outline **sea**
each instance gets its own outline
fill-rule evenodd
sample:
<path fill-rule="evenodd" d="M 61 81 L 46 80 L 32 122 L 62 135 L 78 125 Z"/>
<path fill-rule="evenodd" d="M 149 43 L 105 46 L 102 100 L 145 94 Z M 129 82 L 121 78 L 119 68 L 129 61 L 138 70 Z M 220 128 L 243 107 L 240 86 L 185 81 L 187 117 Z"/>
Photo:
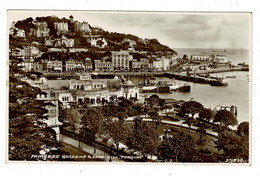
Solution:
<path fill-rule="evenodd" d="M 246 71 L 238 71 L 234 72 L 226 72 L 211 74 L 212 76 L 216 76 L 223 77 L 236 75 L 236 78 L 227 78 L 228 86 L 213 86 L 206 84 L 195 83 L 161 77 L 156 77 L 157 81 L 164 81 L 175 82 L 181 84 L 186 84 L 191 86 L 191 92 L 173 92 L 170 94 L 165 94 L 161 93 L 157 95 L 162 98 L 172 98 L 178 100 L 182 100 L 187 101 L 192 100 L 200 102 L 204 107 L 214 109 L 220 106 L 227 106 L 229 107 L 233 105 L 237 107 L 237 116 L 238 124 L 245 121 L 250 122 L 250 89 L 251 79 L 250 72 Z M 230 54 L 228 58 L 233 64 L 244 63 L 249 64 L 249 58 L 247 50 L 240 51 L 240 50 L 234 54 Z M 189 55 L 194 54 L 198 54 L 202 52 L 208 50 L 202 49 L 182 49 L 177 51 L 180 57 L 180 53 Z M 139 83 L 143 80 L 139 77 L 132 77 L 131 80 L 134 83 Z M 155 93 L 145 93 L 148 97 Z"/>
<path fill-rule="evenodd" d="M 232 64 L 236 65 L 244 62 L 245 64 L 249 64 L 249 53 L 248 49 L 213 49 L 207 48 L 209 49 L 199 48 L 176 48 L 178 49 L 174 49 L 177 53 L 179 58 L 181 58 L 184 56 L 182 55 L 187 55 L 189 59 L 192 54 L 200 54 L 204 53 L 208 51 L 215 50 L 225 50 L 228 52 L 224 53 L 226 56 L 228 61 L 231 61 Z"/>

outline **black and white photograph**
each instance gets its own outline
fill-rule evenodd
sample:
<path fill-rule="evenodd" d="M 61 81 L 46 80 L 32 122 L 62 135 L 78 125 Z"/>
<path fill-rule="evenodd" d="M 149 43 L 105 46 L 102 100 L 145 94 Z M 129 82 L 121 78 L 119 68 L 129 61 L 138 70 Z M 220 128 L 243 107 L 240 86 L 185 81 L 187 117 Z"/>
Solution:
<path fill-rule="evenodd" d="M 140 163 L 203 164 L 250 165 L 251 157 L 251 91 L 252 13 L 246 12 L 181 12 L 107 11 L 43 10 L 7 10 L 8 51 L 7 56 L 8 104 L 7 122 L 7 162 L 21 162 L 96 163 Z"/>

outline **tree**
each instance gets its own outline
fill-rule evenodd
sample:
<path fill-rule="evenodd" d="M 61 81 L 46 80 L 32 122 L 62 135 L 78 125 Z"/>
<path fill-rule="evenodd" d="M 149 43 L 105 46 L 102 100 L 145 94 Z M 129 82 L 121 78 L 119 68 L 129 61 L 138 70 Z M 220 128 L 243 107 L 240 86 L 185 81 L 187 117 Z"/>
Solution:
<path fill-rule="evenodd" d="M 82 118 L 82 126 L 83 124 L 82 130 L 83 134 L 90 139 L 95 140 L 96 140 L 97 135 L 101 133 L 102 131 L 102 130 L 104 119 L 103 113 L 99 111 L 95 108 L 90 107 L 86 109 L 84 109 L 84 110 Z"/>
<path fill-rule="evenodd" d="M 79 129 L 81 122 L 82 115 L 80 114 L 78 110 L 72 107 L 69 109 L 65 109 L 64 119 L 63 121 L 68 125 L 72 127 L 74 133 L 75 132 L 76 132 L 77 129 Z"/>
<path fill-rule="evenodd" d="M 159 99 L 159 96 L 155 94 L 152 95 L 148 98 L 146 100 L 147 103 L 151 108 L 155 106 L 157 103 Z"/>
<path fill-rule="evenodd" d="M 167 113 L 166 113 L 168 116 L 168 112 L 174 107 L 171 105 L 166 105 L 165 108 L 167 109 Z"/>
<path fill-rule="evenodd" d="M 134 121 L 134 125 L 130 131 L 127 141 L 127 146 L 131 149 L 133 149 L 142 153 L 144 160 L 146 160 L 149 153 L 150 155 L 155 154 L 159 145 L 159 140 L 158 135 L 152 127 L 146 122 L 136 118 Z"/>
<path fill-rule="evenodd" d="M 191 126 L 194 122 L 194 116 L 196 113 L 200 113 L 202 110 L 203 109 L 203 105 L 202 104 L 195 101 L 188 101 L 184 103 L 183 103 L 181 107 L 180 108 L 182 113 L 186 114 L 190 114 L 193 116 L 189 117 L 189 115 L 186 119 L 186 123 L 188 124 L 189 128 L 189 133 L 190 131 Z"/>
<path fill-rule="evenodd" d="M 165 99 L 163 99 L 159 98 L 158 102 L 158 106 L 159 105 L 161 110 L 163 110 L 165 107 Z"/>
<path fill-rule="evenodd" d="M 242 137 L 247 137 L 248 139 L 249 135 L 249 122 L 242 122 L 238 125 L 237 130 L 237 134 Z"/>
<path fill-rule="evenodd" d="M 192 117 L 186 117 L 185 121 L 187 124 L 189 128 L 189 134 L 190 132 L 191 126 L 192 126 L 195 121 L 196 120 Z"/>
<path fill-rule="evenodd" d="M 114 116 L 114 117 L 118 118 L 118 119 L 123 121 L 128 117 L 126 113 L 125 112 L 121 112 L 119 111 L 115 113 Z"/>
<path fill-rule="evenodd" d="M 133 104 L 132 108 L 134 112 L 134 115 L 139 115 L 143 114 L 144 110 L 144 109 L 143 105 L 139 103 L 134 103 L 136 104 Z"/>
<path fill-rule="evenodd" d="M 214 117 L 213 122 L 218 122 L 223 126 L 226 128 L 230 125 L 233 126 L 238 124 L 236 123 L 238 123 L 236 118 L 233 113 L 227 110 L 221 110 L 219 111 L 218 111 Z"/>
<path fill-rule="evenodd" d="M 178 134 L 173 134 L 172 137 L 166 138 L 161 144 L 158 149 L 158 156 L 161 160 L 166 161 L 174 161 L 174 159 L 177 163 L 179 161 L 182 162 L 189 162 L 196 161 L 196 155 L 195 144 L 194 140 L 191 136 L 183 134 L 184 133 L 176 133 Z"/>
<path fill-rule="evenodd" d="M 199 129 L 198 127 L 196 131 L 199 133 L 200 137 L 200 146 L 202 143 L 202 138 L 205 134 L 206 136 L 205 124 L 200 124 Z"/>
<path fill-rule="evenodd" d="M 33 22 L 33 18 L 31 17 L 30 17 L 26 19 L 21 21 L 17 21 L 15 24 L 15 27 L 21 29 L 25 30 L 26 35 L 27 37 L 30 31 L 30 28 L 33 28 L 34 26 Z"/>
<path fill-rule="evenodd" d="M 148 114 L 152 119 L 152 120 L 155 124 L 156 125 L 155 129 L 157 130 L 158 126 L 161 122 L 161 118 L 158 113 L 159 112 L 154 111 L 150 111 Z"/>
<path fill-rule="evenodd" d="M 119 143 L 125 143 L 126 139 L 128 135 L 128 131 L 129 131 L 128 127 L 124 121 L 122 120 L 118 120 L 112 120 L 108 123 L 106 125 L 106 134 L 112 139 L 115 144 L 117 148 L 117 151 L 119 148 Z"/>
<path fill-rule="evenodd" d="M 118 105 L 121 110 L 121 111 L 126 112 L 128 113 L 126 114 L 129 114 L 130 110 L 132 107 L 133 106 L 133 102 L 129 100 L 124 97 L 119 97 L 118 100 Z"/>
<path fill-rule="evenodd" d="M 199 114 L 199 118 L 207 121 L 208 122 L 212 119 L 213 119 L 214 114 L 212 110 L 205 108 L 203 108 L 201 112 Z"/>
<path fill-rule="evenodd" d="M 220 132 L 218 136 L 219 136 L 218 140 L 216 142 L 216 147 L 218 150 L 223 152 L 221 156 L 221 161 L 225 162 L 227 161 L 234 160 L 232 161 L 238 160 L 235 162 L 248 162 L 249 156 L 249 140 L 246 139 L 238 135 L 233 131 L 230 131 L 227 130 Z"/>
<path fill-rule="evenodd" d="M 102 47 L 104 43 L 102 40 L 98 40 L 96 43 L 98 47 Z"/>
<path fill-rule="evenodd" d="M 45 150 L 47 154 L 54 154 L 58 152 L 60 145 L 56 138 L 56 134 L 54 130 L 48 127 L 46 127 L 46 123 L 44 121 L 46 118 L 45 113 L 49 112 L 45 109 L 45 105 L 44 101 L 39 100 L 35 100 L 36 96 L 42 92 L 38 88 L 31 87 L 29 84 L 18 79 L 18 77 L 14 76 L 16 71 L 20 71 L 14 67 L 10 67 L 9 82 L 9 147 L 9 151 L 8 155 L 10 160 L 44 160 L 44 158 L 35 158 L 31 155 L 39 155 L 41 150 Z M 21 76 L 23 76 L 23 72 L 20 72 Z M 51 150 L 55 148 L 55 151 Z"/>
<path fill-rule="evenodd" d="M 143 111 L 146 116 L 150 111 L 150 110 L 149 106 L 145 105 Z"/>
<path fill-rule="evenodd" d="M 204 106 L 200 103 L 195 101 L 188 101 L 184 103 L 183 103 L 180 109 L 181 109 L 181 111 L 185 114 L 191 114 L 192 116 L 193 118 L 196 113 L 200 113 L 202 111 L 203 107 Z"/>

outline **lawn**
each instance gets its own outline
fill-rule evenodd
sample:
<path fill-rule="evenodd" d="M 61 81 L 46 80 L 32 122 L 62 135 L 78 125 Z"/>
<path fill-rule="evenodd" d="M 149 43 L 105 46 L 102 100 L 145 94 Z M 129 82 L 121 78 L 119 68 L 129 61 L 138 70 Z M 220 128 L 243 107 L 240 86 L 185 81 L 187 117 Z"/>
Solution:
<path fill-rule="evenodd" d="M 159 135 L 163 135 L 165 134 L 164 129 L 165 131 L 166 127 L 172 131 L 168 134 L 172 134 L 180 132 L 187 133 L 185 134 L 189 135 L 194 138 L 196 144 L 196 148 L 199 149 L 207 149 L 215 153 L 219 153 L 219 152 L 215 147 L 214 141 L 213 141 L 212 137 L 208 135 L 202 136 L 202 142 L 200 145 L 200 135 L 194 131 L 191 130 L 189 133 L 189 130 L 186 128 L 178 127 L 170 125 L 162 124 L 158 126 L 156 130 Z"/>

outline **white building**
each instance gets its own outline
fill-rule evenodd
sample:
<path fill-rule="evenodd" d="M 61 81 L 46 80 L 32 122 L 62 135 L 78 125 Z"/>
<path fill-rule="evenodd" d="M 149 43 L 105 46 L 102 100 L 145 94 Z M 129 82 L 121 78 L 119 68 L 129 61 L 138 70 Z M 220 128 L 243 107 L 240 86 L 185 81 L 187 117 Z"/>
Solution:
<path fill-rule="evenodd" d="M 38 47 L 32 46 L 25 46 L 21 51 L 21 56 L 27 58 L 33 57 L 31 58 L 38 57 L 40 55 L 40 51 Z"/>
<path fill-rule="evenodd" d="M 60 38 L 52 39 L 45 39 L 44 44 L 46 46 L 61 47 L 61 46 L 70 48 L 73 47 L 74 47 L 74 39 L 70 39 L 64 36 L 64 35 Z"/>
<path fill-rule="evenodd" d="M 214 61 L 221 64 L 226 63 L 227 63 L 227 60 L 226 55 L 216 55 L 214 60 L 216 60 Z"/>
<path fill-rule="evenodd" d="M 89 71 L 93 70 L 93 66 L 92 61 L 90 58 L 86 58 L 84 64 L 85 71 Z"/>
<path fill-rule="evenodd" d="M 162 66 L 162 70 L 165 71 L 169 69 L 170 65 L 170 59 L 168 58 L 163 57 L 162 59 L 161 57 Z"/>
<path fill-rule="evenodd" d="M 35 28 L 31 28 L 30 34 L 36 37 L 48 37 L 49 35 L 49 33 L 50 31 L 46 22 L 39 22 L 35 21 L 34 23 L 33 21 L 34 27 Z"/>
<path fill-rule="evenodd" d="M 75 22 L 75 30 L 80 32 L 84 34 L 87 33 L 91 32 L 90 26 L 89 26 L 88 22 L 84 22 L 80 23 L 81 22 Z"/>
<path fill-rule="evenodd" d="M 113 51 L 111 52 L 112 54 L 112 66 L 114 69 L 115 70 L 129 70 L 129 61 L 132 61 L 133 60 L 133 56 L 127 51 Z"/>
<path fill-rule="evenodd" d="M 68 23 L 64 22 L 54 22 L 54 27 L 56 31 L 57 29 L 57 34 L 59 35 L 61 33 L 67 33 L 68 31 Z"/>
<path fill-rule="evenodd" d="M 17 29 L 16 37 L 17 36 L 18 37 L 25 38 L 25 31 L 22 29 Z"/>
<path fill-rule="evenodd" d="M 90 39 L 91 43 L 90 41 L 91 45 L 92 46 L 101 48 L 105 48 L 103 47 L 107 46 L 107 44 L 106 40 L 102 37 L 97 37 L 99 38 L 93 37 L 91 37 Z"/>
<path fill-rule="evenodd" d="M 27 81 L 33 86 L 38 87 L 44 92 L 46 92 L 46 94 L 39 95 L 38 98 L 44 100 L 58 100 L 63 103 L 64 106 L 68 106 L 70 102 L 71 103 L 75 102 L 80 103 L 80 102 L 89 104 L 92 106 L 97 106 L 101 105 L 104 100 L 108 101 L 115 100 L 119 97 L 124 97 L 128 99 L 135 98 L 139 99 L 140 95 L 139 88 L 130 81 L 122 84 L 120 79 L 91 79 L 91 76 L 88 74 L 82 74 L 79 80 L 41 80 L 37 81 L 29 80 Z"/>
<path fill-rule="evenodd" d="M 70 58 L 68 61 L 65 61 L 65 69 L 67 72 L 71 72 L 74 71 L 75 67 L 75 61 L 74 60 Z"/>
<path fill-rule="evenodd" d="M 74 47 L 74 39 L 70 39 L 63 35 L 60 39 L 55 39 L 54 46 L 55 47 L 62 47 L 60 46 L 69 47 Z"/>
<path fill-rule="evenodd" d="M 153 61 L 153 69 L 158 71 L 162 71 L 162 64 L 161 60 L 155 60 L 157 61 Z"/>
<path fill-rule="evenodd" d="M 25 59 L 22 64 L 23 68 L 24 71 L 27 72 L 31 71 L 33 66 L 33 61 L 29 59 Z"/>
<path fill-rule="evenodd" d="M 78 60 L 76 60 L 75 63 L 75 70 L 80 71 L 84 71 L 85 69 L 84 61 Z"/>
<path fill-rule="evenodd" d="M 210 55 L 198 54 L 194 55 L 191 55 L 191 61 L 204 62 L 210 62 L 212 59 Z"/>
<path fill-rule="evenodd" d="M 163 58 L 157 58 L 156 61 L 153 61 L 153 69 L 160 71 L 165 71 L 169 69 L 170 67 L 170 59 L 165 57 L 161 57 Z"/>
<path fill-rule="evenodd" d="M 139 99 L 140 97 L 139 88 L 129 80 L 126 83 L 122 84 L 119 85 L 119 88 L 120 86 L 122 92 L 122 96 L 126 98 L 127 99 L 134 98 Z"/>
<path fill-rule="evenodd" d="M 132 62 L 132 70 L 136 71 L 141 69 L 141 64 L 140 60 L 137 59 L 133 59 Z"/>
<path fill-rule="evenodd" d="M 95 65 L 95 71 L 113 71 L 112 63 L 108 60 L 109 59 L 104 58 L 101 60 L 96 60 L 94 61 Z"/>
<path fill-rule="evenodd" d="M 178 60 L 177 56 L 172 56 L 170 61 L 170 65 L 173 66 L 177 64 L 178 64 Z"/>
<path fill-rule="evenodd" d="M 47 63 L 47 70 L 49 71 L 62 72 L 62 61 L 56 60 L 48 60 Z"/>

